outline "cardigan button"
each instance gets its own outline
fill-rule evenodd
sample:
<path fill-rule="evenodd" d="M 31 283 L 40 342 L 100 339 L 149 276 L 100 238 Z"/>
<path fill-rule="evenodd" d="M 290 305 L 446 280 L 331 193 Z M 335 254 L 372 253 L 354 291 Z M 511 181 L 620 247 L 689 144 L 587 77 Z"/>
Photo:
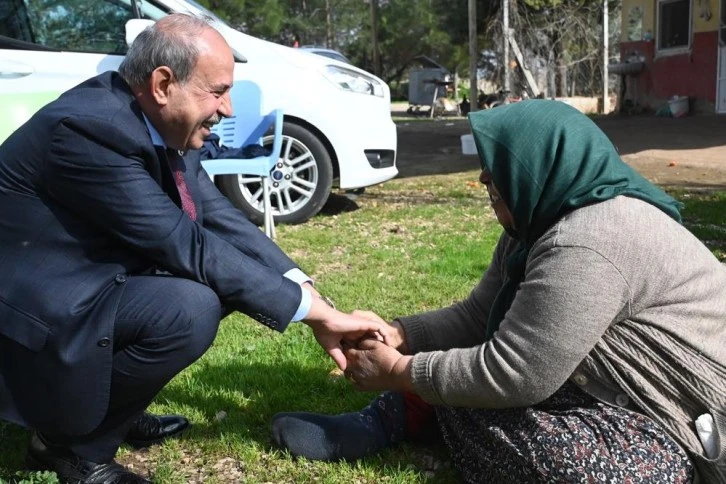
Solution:
<path fill-rule="evenodd" d="M 115 282 L 118 284 L 122 284 L 126 282 L 127 281 L 127 277 L 123 274 L 120 273 L 115 276 Z"/>
<path fill-rule="evenodd" d="M 616 395 L 615 400 L 616 404 L 622 407 L 627 406 L 629 402 L 629 397 L 625 394 L 620 394 Z"/>
<path fill-rule="evenodd" d="M 109 346 L 111 342 L 109 338 L 104 337 L 97 342 L 97 345 L 104 348 Z"/>

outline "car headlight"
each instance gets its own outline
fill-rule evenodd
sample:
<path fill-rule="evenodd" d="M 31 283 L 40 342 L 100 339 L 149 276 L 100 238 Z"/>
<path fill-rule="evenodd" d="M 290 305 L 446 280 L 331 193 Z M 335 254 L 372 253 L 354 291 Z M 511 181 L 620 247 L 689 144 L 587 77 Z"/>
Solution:
<path fill-rule="evenodd" d="M 381 82 L 369 76 L 360 73 L 356 71 L 333 65 L 327 65 L 324 74 L 329 80 L 339 87 L 344 90 L 358 93 L 376 95 L 374 96 L 383 97 L 384 90 Z"/>

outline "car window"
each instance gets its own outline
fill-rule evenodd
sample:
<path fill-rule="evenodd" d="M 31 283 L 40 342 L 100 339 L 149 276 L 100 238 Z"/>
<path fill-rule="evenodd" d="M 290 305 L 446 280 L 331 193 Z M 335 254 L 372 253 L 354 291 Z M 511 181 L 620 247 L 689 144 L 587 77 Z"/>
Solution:
<path fill-rule="evenodd" d="M 134 17 L 130 0 L 1 0 L 0 5 L 0 35 L 21 41 L 34 43 L 43 47 L 68 51 L 87 52 L 111 54 L 125 54 L 127 47 L 125 40 L 125 23 Z"/>
<path fill-rule="evenodd" d="M 0 2 L 0 35 L 18 40 L 31 42 L 32 35 L 29 29 L 29 23 L 25 6 L 22 0 L 9 0 Z"/>

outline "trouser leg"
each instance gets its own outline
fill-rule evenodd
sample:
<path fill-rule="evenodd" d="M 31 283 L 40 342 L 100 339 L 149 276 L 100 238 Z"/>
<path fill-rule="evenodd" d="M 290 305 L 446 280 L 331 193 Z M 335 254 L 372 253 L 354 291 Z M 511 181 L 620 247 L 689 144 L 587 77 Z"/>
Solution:
<path fill-rule="evenodd" d="M 586 395 L 569 383 L 547 400 L 532 407 L 497 410 L 445 407 L 436 407 L 440 427 L 453 459 L 465 482 L 524 483 L 558 482 L 567 483 L 594 482 L 629 482 L 688 483 L 692 480 L 693 466 L 684 450 L 658 425 L 642 414 L 606 405 Z"/>
<path fill-rule="evenodd" d="M 48 436 L 53 440 L 69 448 L 74 454 L 97 463 L 112 459 L 134 420 L 149 404 L 155 396 L 173 377 L 200 357 L 210 346 L 215 338 L 222 313 L 220 301 L 214 292 L 206 286 L 186 279 L 160 276 L 129 277 L 117 312 L 114 330 L 114 352 L 109 404 L 107 415 L 92 433 L 79 437 Z"/>

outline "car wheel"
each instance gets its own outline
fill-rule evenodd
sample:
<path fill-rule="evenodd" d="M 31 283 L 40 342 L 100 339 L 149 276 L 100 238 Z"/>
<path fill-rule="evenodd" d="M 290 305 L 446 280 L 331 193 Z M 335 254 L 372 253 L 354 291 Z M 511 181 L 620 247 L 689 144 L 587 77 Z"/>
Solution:
<path fill-rule="evenodd" d="M 283 125 L 283 138 L 280 158 L 273 172 L 280 172 L 273 179 L 270 195 L 274 219 L 276 223 L 298 224 L 304 222 L 319 212 L 330 195 L 333 175 L 333 169 L 330 155 L 321 141 L 312 133 L 304 127 L 286 121 Z M 263 204 L 262 189 L 259 177 L 244 175 L 222 175 L 219 181 L 220 190 L 233 204 L 244 212 L 250 220 L 259 225 L 263 223 Z M 273 136 L 265 136 L 262 143 L 267 147 L 272 145 Z"/>

